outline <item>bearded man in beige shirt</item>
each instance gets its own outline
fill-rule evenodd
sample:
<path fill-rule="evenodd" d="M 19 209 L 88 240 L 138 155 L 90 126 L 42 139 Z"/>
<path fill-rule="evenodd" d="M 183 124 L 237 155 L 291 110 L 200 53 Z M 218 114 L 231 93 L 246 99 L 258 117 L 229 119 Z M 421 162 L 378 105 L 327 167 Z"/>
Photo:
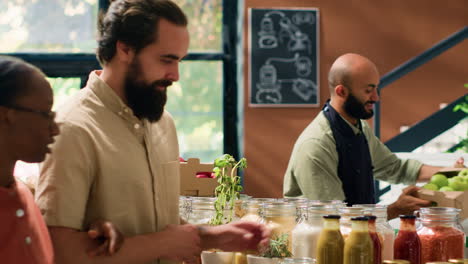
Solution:
<path fill-rule="evenodd" d="M 58 111 L 58 120 L 61 124 L 61 133 L 53 147 L 53 152 L 43 164 L 37 190 L 36 198 L 50 231 L 55 250 L 57 263 L 171 263 L 175 262 L 196 263 L 202 249 L 214 247 L 229 251 L 238 251 L 256 248 L 258 244 L 267 243 L 269 234 L 262 224 L 240 222 L 200 229 L 192 225 L 179 225 L 178 203 L 179 193 L 179 151 L 175 127 L 171 115 L 164 110 L 167 87 L 179 79 L 178 65 L 180 61 L 187 53 L 189 42 L 186 16 L 177 5 L 168 0 L 118 0 L 113 2 L 100 22 L 97 56 L 103 67 L 103 71 L 95 71 L 90 74 L 87 86 L 75 95 L 67 105 Z M 84 231 L 93 220 L 101 218 L 111 220 L 127 238 L 120 252 L 111 257 L 90 259 L 79 249 L 91 246 Z"/>

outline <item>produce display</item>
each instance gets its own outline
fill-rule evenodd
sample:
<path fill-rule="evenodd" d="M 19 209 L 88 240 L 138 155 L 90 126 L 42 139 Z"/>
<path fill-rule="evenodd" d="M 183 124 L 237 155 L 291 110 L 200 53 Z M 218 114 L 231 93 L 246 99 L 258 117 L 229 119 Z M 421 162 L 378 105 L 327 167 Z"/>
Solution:
<path fill-rule="evenodd" d="M 451 177 L 449 178 L 443 174 L 439 173 L 433 175 L 428 183 L 422 187 L 429 190 L 440 191 L 463 191 L 468 190 L 468 169 L 464 169 L 459 172 L 457 176 Z"/>

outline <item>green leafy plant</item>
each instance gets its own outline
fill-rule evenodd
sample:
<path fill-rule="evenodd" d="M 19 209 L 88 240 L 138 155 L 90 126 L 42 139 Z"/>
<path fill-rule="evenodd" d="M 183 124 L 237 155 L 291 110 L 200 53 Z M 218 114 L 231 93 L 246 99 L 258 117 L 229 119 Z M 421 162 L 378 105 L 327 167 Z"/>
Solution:
<path fill-rule="evenodd" d="M 465 100 L 462 102 L 456 105 L 453 110 L 454 112 L 458 111 L 462 111 L 466 114 L 468 114 L 468 96 L 465 96 Z M 467 134 L 465 138 L 461 138 L 461 139 L 460 143 L 456 144 L 459 146 L 455 151 L 460 149 L 467 153 L 468 153 L 468 131 Z M 464 88 L 468 88 L 468 84 L 464 84 Z"/>
<path fill-rule="evenodd" d="M 240 177 L 236 174 L 237 170 L 244 169 L 247 167 L 247 162 L 245 158 L 241 158 L 238 162 L 230 154 L 225 154 L 215 160 L 213 171 L 218 182 L 218 185 L 215 190 L 216 201 L 215 202 L 215 215 L 210 221 L 210 225 L 219 225 L 232 220 L 234 213 L 235 200 L 239 198 L 239 192 L 243 190 L 240 184 Z M 224 213 L 227 208 L 229 210 L 229 214 L 225 217 Z"/>
<path fill-rule="evenodd" d="M 462 110 L 460 111 L 462 111 L 467 114 L 468 114 L 468 96 L 465 96 L 465 98 L 464 102 L 462 102 L 456 105 L 453 110 L 454 112 Z M 467 88 L 468 88 L 468 84 L 464 84 L 464 87 Z"/>
<path fill-rule="evenodd" d="M 270 258 L 281 258 L 292 257 L 292 253 L 290 252 L 288 248 L 289 244 L 288 238 L 288 234 L 280 234 L 282 235 L 274 236 L 270 241 L 269 246 L 266 250 L 262 252 L 261 256 L 263 257 Z"/>

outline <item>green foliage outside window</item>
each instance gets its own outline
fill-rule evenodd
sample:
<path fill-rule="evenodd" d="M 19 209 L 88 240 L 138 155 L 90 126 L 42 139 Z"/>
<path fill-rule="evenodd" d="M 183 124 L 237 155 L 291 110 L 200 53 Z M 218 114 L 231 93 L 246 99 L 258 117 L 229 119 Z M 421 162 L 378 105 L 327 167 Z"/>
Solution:
<path fill-rule="evenodd" d="M 184 159 L 196 157 L 205 162 L 211 162 L 223 153 L 223 134 L 222 85 L 223 81 L 222 74 L 222 62 L 192 61 L 187 61 L 180 64 L 180 81 L 168 88 L 168 100 L 166 108 L 173 116 L 175 121 L 178 133 L 181 155 Z"/>
<path fill-rule="evenodd" d="M 98 4 L 98 0 L 1 0 L 0 5 L 0 53 L 28 52 L 35 53 L 95 53 L 96 39 Z M 178 133 L 181 156 L 185 158 L 196 157 L 205 162 L 211 162 L 223 153 L 223 115 L 222 106 L 223 70 L 222 72 L 223 61 L 186 61 L 180 64 L 180 80 L 168 89 L 168 102 L 166 108 L 173 115 Z M 174 0 L 187 14 L 189 22 L 189 32 L 191 39 L 189 50 L 199 52 L 220 52 L 221 48 L 222 14 L 222 0 Z M 54 108 L 59 107 L 71 95 L 79 89 L 81 83 L 79 78 L 49 78 L 54 91 Z"/>
<path fill-rule="evenodd" d="M 80 85 L 81 81 L 80 78 L 47 78 L 47 79 L 51 85 L 54 93 L 54 102 L 53 109 L 55 109 L 64 103 L 65 103 L 68 98 L 80 89 Z"/>
<path fill-rule="evenodd" d="M 458 111 L 462 111 L 466 114 L 468 115 L 468 95 L 466 95 L 465 98 L 464 102 L 460 102 L 462 103 L 456 105 L 453 110 L 454 112 Z M 465 138 L 462 138 L 459 144 L 456 144 L 460 146 L 454 151 L 461 150 L 465 152 L 468 153 L 468 130 Z M 465 84 L 464 87 L 467 88 L 468 88 L 468 84 Z"/>

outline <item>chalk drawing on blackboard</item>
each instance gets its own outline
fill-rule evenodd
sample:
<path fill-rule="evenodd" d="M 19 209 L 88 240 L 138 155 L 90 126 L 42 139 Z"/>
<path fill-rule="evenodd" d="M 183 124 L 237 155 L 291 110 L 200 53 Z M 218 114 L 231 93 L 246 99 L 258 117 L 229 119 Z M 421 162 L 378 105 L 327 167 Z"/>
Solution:
<path fill-rule="evenodd" d="M 312 96 L 316 95 L 317 88 L 316 84 L 309 80 L 301 78 L 297 78 L 295 79 L 283 79 L 278 81 L 281 83 L 292 83 L 292 91 L 301 98 L 305 101 L 308 101 Z"/>
<path fill-rule="evenodd" d="M 306 13 L 302 12 L 301 13 L 297 12 L 292 16 L 292 20 L 296 25 L 307 24 L 311 24 L 311 25 L 315 24 L 315 22 L 316 20 L 314 15 L 310 13 Z"/>
<path fill-rule="evenodd" d="M 277 79 L 277 71 L 275 67 L 272 63 L 274 62 L 285 63 L 292 63 L 296 68 L 296 73 L 300 76 L 306 76 L 310 75 L 312 62 L 308 57 L 300 56 L 297 52 L 293 58 L 284 58 L 272 57 L 267 59 L 264 65 L 262 65 L 259 71 L 259 75 L 260 83 L 256 83 L 257 91 L 256 98 L 258 103 L 265 103 L 265 101 L 272 103 L 282 103 L 282 97 L 280 91 L 282 83 L 292 83 L 292 91 L 305 101 L 309 100 L 311 96 L 316 95 L 317 85 L 310 80 L 301 78 L 285 79 Z"/>
<path fill-rule="evenodd" d="M 304 8 L 280 9 L 249 9 L 249 59 L 251 67 L 249 67 L 249 105 L 253 107 L 314 107 L 319 105 L 318 53 L 319 39 L 318 33 L 319 15 L 317 9 Z"/>
<path fill-rule="evenodd" d="M 282 96 L 280 92 L 280 88 L 278 89 L 267 89 L 259 90 L 256 95 L 256 98 L 257 102 L 267 104 L 278 104 L 282 102 Z"/>
<path fill-rule="evenodd" d="M 262 29 L 258 32 L 259 38 L 259 43 L 258 43 L 260 48 L 268 49 L 275 48 L 278 46 L 278 40 L 275 34 L 274 26 L 272 18 L 268 16 L 265 16 L 262 20 L 260 25 L 260 29 Z"/>
<path fill-rule="evenodd" d="M 285 43 L 289 39 L 287 46 L 288 50 L 293 52 L 296 51 L 307 50 L 310 55 L 311 51 L 311 42 L 308 36 L 301 31 L 282 11 L 272 11 L 265 14 L 260 23 L 259 39 L 258 43 L 260 48 L 269 49 L 276 48 L 278 45 L 278 38 L 281 43 Z M 295 20 L 298 24 L 313 22 L 311 18 L 305 17 L 300 13 L 296 13 L 297 17 Z M 281 16 L 279 23 L 280 29 L 277 39 L 272 16 L 273 15 L 277 15 Z"/>

